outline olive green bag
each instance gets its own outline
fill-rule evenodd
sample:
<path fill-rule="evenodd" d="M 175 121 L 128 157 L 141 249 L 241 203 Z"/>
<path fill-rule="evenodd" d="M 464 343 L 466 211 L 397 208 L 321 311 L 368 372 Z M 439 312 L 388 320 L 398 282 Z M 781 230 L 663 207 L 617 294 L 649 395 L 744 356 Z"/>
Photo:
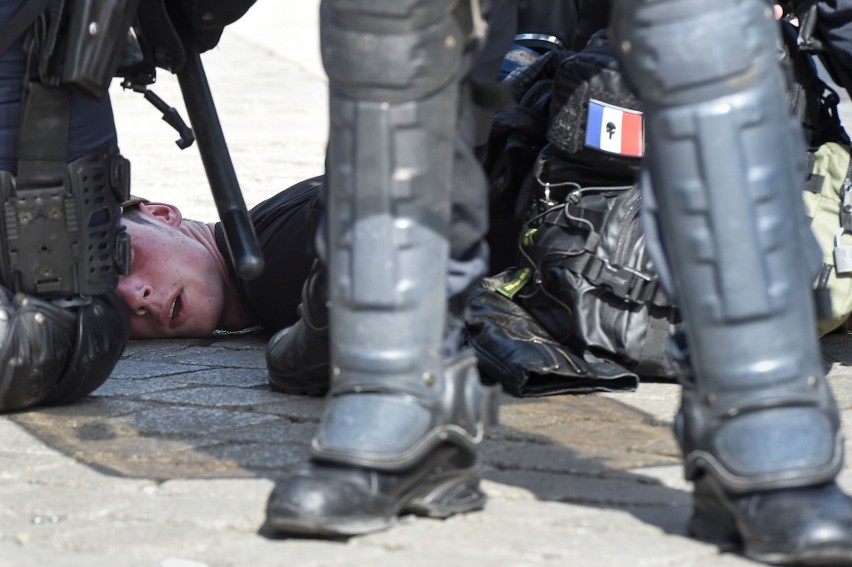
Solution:
<path fill-rule="evenodd" d="M 830 296 L 831 312 L 829 317 L 823 317 L 819 322 L 819 334 L 822 336 L 843 326 L 852 313 L 852 180 L 850 176 L 850 149 L 848 145 L 828 142 L 821 145 L 813 155 L 811 171 L 803 196 L 806 212 L 811 221 L 811 228 L 823 252 L 822 268 L 815 284 L 818 293 Z"/>

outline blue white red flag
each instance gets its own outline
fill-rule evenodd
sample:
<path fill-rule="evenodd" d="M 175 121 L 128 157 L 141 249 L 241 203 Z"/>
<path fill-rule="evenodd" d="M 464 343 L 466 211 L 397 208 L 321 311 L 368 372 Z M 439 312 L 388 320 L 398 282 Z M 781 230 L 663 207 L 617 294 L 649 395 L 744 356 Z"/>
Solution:
<path fill-rule="evenodd" d="M 627 156 L 642 157 L 644 153 L 644 137 L 643 116 L 641 112 L 615 106 L 590 98 L 588 109 L 585 144 L 588 147 L 615 154 Z"/>

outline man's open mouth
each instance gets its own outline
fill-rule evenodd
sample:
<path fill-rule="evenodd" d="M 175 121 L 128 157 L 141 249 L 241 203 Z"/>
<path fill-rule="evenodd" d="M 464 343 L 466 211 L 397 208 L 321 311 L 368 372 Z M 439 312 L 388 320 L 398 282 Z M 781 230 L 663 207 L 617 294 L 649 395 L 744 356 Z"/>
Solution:
<path fill-rule="evenodd" d="M 171 328 L 181 322 L 184 304 L 182 298 L 182 291 L 174 299 L 168 311 L 168 323 Z"/>

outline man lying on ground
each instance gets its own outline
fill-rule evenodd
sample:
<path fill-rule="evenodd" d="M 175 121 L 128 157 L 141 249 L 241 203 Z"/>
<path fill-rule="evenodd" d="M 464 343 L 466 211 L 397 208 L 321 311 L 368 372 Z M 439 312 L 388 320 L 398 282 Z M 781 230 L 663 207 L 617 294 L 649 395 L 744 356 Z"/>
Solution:
<path fill-rule="evenodd" d="M 322 395 L 328 388 L 328 334 L 325 284 L 326 274 L 311 245 L 321 211 L 316 202 L 324 179 L 320 176 L 300 182 L 254 207 L 250 212 L 265 262 L 265 270 L 256 280 L 244 280 L 237 275 L 230 261 L 221 225 L 185 219 L 177 206 L 136 197 L 124 203 L 122 220 L 131 238 L 131 272 L 119 279 L 118 290 L 130 310 L 131 338 L 205 337 L 217 330 L 235 331 L 258 326 L 268 333 L 279 332 L 271 339 L 267 352 L 270 385 L 275 389 L 292 394 Z"/>
<path fill-rule="evenodd" d="M 131 338 L 199 337 L 211 335 L 215 330 L 234 331 L 256 326 L 272 332 L 292 324 L 298 319 L 297 307 L 301 299 L 301 289 L 315 257 L 311 247 L 314 204 L 322 177 L 302 181 L 254 207 L 250 214 L 265 261 L 265 269 L 262 275 L 250 281 L 239 278 L 230 261 L 221 223 L 207 223 L 184 219 L 177 206 L 135 198 L 125 203 L 122 219 L 131 237 L 132 248 L 130 274 L 119 279 L 118 290 L 131 311 Z"/>

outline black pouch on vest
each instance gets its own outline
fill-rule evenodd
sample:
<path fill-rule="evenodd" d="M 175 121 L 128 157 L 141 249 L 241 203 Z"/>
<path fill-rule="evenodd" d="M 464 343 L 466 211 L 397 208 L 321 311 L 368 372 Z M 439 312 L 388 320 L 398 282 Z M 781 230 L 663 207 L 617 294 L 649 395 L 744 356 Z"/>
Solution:
<path fill-rule="evenodd" d="M 68 41 L 63 65 L 62 78 L 63 83 L 76 90 L 100 100 L 106 93 L 127 45 L 128 34 L 139 0 L 79 0 L 74 2 L 68 23 Z"/>

